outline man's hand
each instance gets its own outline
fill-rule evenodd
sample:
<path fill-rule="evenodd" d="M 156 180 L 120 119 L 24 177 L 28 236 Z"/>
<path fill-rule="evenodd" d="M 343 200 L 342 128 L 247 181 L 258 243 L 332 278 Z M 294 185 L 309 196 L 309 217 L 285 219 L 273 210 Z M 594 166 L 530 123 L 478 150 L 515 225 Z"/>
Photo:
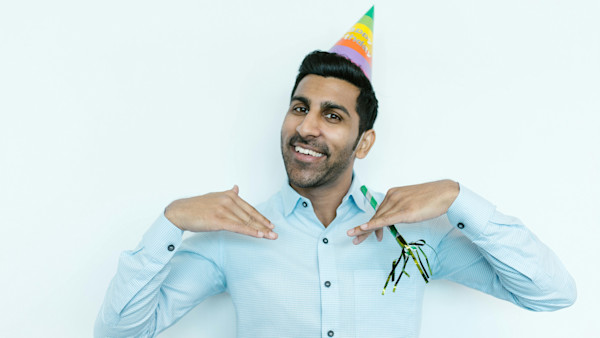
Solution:
<path fill-rule="evenodd" d="M 239 189 L 236 184 L 232 189 L 222 192 L 217 192 L 195 197 L 177 200 L 171 203 L 165 210 L 165 217 L 182 230 L 196 232 L 203 232 L 225 230 L 260 238 L 275 239 L 279 236 L 271 230 L 275 227 L 268 219 L 258 212 L 255 208 L 239 197 Z"/>
<path fill-rule="evenodd" d="M 413 223 L 428 220 L 445 214 L 458 195 L 459 191 L 459 187 L 458 183 L 450 180 L 443 180 L 423 184 L 393 188 L 388 191 L 384 199 L 380 204 L 378 209 L 369 222 L 351 229 L 347 231 L 348 236 L 356 236 L 353 241 L 354 244 L 360 244 L 375 230 L 377 238 L 380 242 L 383 237 L 383 227 L 399 223 Z"/>

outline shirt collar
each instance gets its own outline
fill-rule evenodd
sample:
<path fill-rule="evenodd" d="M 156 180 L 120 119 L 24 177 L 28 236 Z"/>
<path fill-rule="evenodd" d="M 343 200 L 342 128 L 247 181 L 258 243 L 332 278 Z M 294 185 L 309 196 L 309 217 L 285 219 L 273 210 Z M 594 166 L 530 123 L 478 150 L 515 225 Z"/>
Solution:
<path fill-rule="evenodd" d="M 368 209 L 369 205 L 366 199 L 360 189 L 362 185 L 356 175 L 353 172 L 353 179 L 350 187 L 347 193 L 344 197 L 341 204 L 349 203 L 353 204 L 365 213 Z M 305 197 L 302 196 L 289 185 L 289 181 L 286 181 L 281 190 L 281 196 L 283 204 L 283 209 L 285 217 L 289 216 L 301 202 Z"/>

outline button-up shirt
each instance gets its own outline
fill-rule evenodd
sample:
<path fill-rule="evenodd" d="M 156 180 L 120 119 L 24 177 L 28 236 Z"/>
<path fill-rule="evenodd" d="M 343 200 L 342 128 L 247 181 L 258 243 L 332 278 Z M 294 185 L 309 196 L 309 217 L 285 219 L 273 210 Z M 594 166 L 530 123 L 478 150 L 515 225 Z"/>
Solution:
<path fill-rule="evenodd" d="M 360 190 L 360 183 L 355 176 L 348 192 L 337 209 L 335 219 L 325 228 L 317 218 L 310 200 L 300 195 L 287 184 L 257 209 L 275 225 L 279 239 L 270 241 L 230 232 L 197 233 L 182 242 L 182 231 L 161 215 L 145 234 L 137 248 L 121 255 L 118 271 L 111 283 L 96 322 L 95 336 L 154 336 L 171 325 L 192 308 L 208 297 L 224 292 L 229 293 L 236 309 L 238 337 L 415 337 L 419 335 L 422 301 L 426 285 L 414 263 L 409 261 L 406 270 L 411 277 L 403 276 L 394 293 L 390 285 L 382 296 L 382 289 L 394 261 L 400 255 L 400 248 L 393 236 L 386 232 L 381 243 L 372 235 L 359 245 L 354 245 L 346 231 L 369 220 L 375 212 Z M 461 185 L 460 193 L 445 215 L 425 222 L 396 225 L 399 231 L 408 242 L 424 239 L 428 245 L 423 247 L 432 269 L 432 278 L 452 280 L 534 311 L 552 310 L 571 305 L 576 297 L 574 281 L 554 253 L 538 240 L 518 219 L 501 214 L 493 205 Z M 383 200 L 384 194 L 372 193 L 378 202 Z"/>

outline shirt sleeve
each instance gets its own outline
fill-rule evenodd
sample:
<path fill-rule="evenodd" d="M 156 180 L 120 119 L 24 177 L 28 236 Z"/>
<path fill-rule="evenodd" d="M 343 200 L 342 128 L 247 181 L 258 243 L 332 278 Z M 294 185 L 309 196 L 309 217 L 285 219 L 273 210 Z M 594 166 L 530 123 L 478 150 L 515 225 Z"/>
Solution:
<path fill-rule="evenodd" d="M 225 288 L 225 279 L 218 265 L 221 255 L 218 233 L 202 233 L 182 242 L 183 231 L 176 227 L 162 214 L 146 232 L 136 249 L 121 253 L 117 272 L 110 284 L 96 321 L 94 332 L 95 337 L 152 337 L 167 328 L 207 297 L 223 292 Z"/>
<path fill-rule="evenodd" d="M 461 185 L 459 195 L 449 209 L 447 215 L 450 225 L 435 248 L 437 256 L 433 278 L 451 280 L 479 290 L 505 300 L 511 301 L 521 307 L 535 311 L 552 311 L 572 305 L 576 298 L 576 289 L 574 281 L 557 256 L 516 218 L 502 214 L 491 203 Z"/>

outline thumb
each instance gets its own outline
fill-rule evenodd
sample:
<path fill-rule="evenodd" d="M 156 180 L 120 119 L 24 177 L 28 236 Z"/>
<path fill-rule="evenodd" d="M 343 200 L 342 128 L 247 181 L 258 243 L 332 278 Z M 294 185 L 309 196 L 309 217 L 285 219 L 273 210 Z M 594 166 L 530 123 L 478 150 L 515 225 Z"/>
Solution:
<path fill-rule="evenodd" d="M 237 194 L 239 194 L 239 189 L 238 185 L 234 185 L 232 189 L 231 190 L 235 192 Z"/>

